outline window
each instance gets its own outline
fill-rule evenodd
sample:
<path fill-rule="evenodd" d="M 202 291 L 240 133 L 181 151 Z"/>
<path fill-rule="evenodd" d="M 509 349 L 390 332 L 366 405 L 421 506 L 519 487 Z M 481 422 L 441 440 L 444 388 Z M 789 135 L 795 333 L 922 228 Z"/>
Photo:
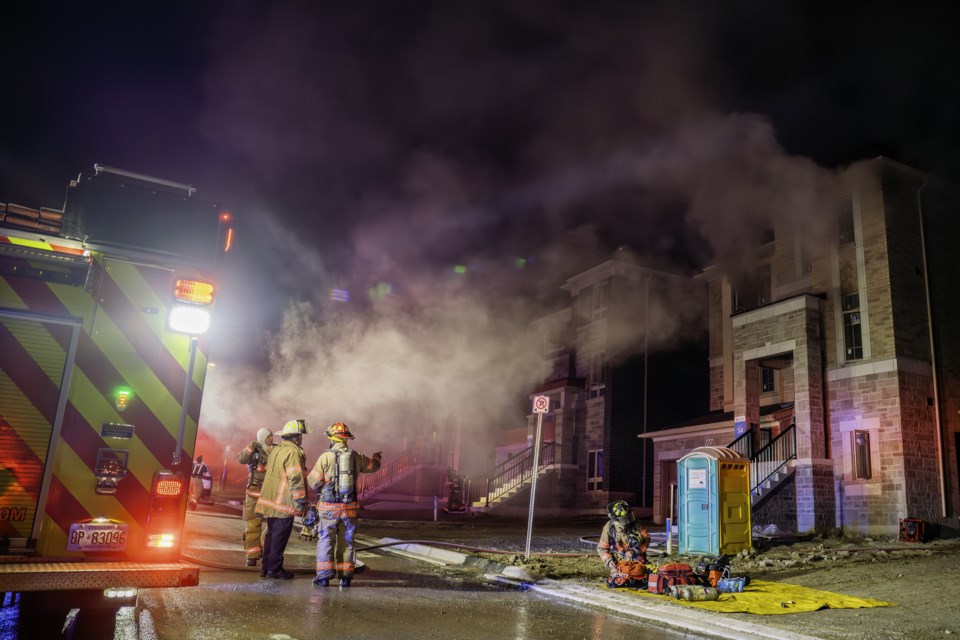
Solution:
<path fill-rule="evenodd" d="M 863 355 L 862 333 L 861 318 L 859 304 L 859 293 L 844 295 L 842 299 L 845 353 L 845 359 L 848 361 L 862 359 Z"/>
<path fill-rule="evenodd" d="M 761 393 L 765 393 L 774 392 L 776 389 L 776 370 L 770 367 L 761 367 Z"/>
<path fill-rule="evenodd" d="M 589 491 L 597 491 L 602 489 L 603 471 L 603 450 L 591 450 L 587 452 L 587 470 L 586 489 Z"/>
<path fill-rule="evenodd" d="M 864 430 L 857 430 L 853 432 L 853 474 L 855 479 L 871 479 L 870 445 L 869 432 Z"/>
<path fill-rule="evenodd" d="M 591 355 L 589 360 L 588 375 L 588 387 L 591 399 L 605 395 L 605 352 L 601 351 Z"/>
<path fill-rule="evenodd" d="M 746 311 L 766 304 L 771 301 L 771 270 L 769 264 L 764 264 L 757 267 L 756 272 L 736 286 L 734 290 L 734 301 L 735 311 Z"/>
<path fill-rule="evenodd" d="M 847 196 L 839 202 L 838 219 L 838 243 L 842 245 L 855 242 L 855 235 L 852 197 Z"/>
<path fill-rule="evenodd" d="M 606 318 L 608 304 L 609 282 L 605 281 L 579 291 L 578 299 L 578 312 L 579 326 Z"/>

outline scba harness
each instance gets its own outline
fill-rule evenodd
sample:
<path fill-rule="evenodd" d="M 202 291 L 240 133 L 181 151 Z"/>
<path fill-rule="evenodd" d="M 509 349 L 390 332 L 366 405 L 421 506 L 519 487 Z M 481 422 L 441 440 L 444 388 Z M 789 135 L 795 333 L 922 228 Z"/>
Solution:
<path fill-rule="evenodd" d="M 327 503 L 334 503 L 347 504 L 356 502 L 357 498 L 356 483 L 356 472 L 353 451 L 348 448 L 334 453 L 335 459 L 333 481 L 322 488 L 321 495 L 321 501 Z"/>

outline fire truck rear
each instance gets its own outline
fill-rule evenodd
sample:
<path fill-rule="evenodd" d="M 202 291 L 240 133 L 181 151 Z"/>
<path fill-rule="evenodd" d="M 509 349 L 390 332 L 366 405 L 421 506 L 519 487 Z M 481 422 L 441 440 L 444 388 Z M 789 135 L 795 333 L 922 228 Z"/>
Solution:
<path fill-rule="evenodd" d="M 135 603 L 137 588 L 195 586 L 199 570 L 178 561 L 207 360 L 208 333 L 215 294 L 214 269 L 232 241 L 231 216 L 214 203 L 201 201 L 192 187 L 95 164 L 93 171 L 70 182 L 62 209 L 36 208 L 14 204 L 0 205 L 0 588 L 6 606 L 28 604 L 55 590 L 58 604 L 92 607 Z"/>

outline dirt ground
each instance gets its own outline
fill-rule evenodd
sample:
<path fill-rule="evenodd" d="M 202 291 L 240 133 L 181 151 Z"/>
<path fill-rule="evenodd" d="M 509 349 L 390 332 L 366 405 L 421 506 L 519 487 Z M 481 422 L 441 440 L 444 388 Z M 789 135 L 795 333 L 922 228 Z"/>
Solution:
<path fill-rule="evenodd" d="M 888 602 L 895 606 L 864 609 L 840 609 L 780 615 L 725 614 L 760 624 L 830 640 L 917 640 L 960 636 L 960 539 L 956 538 L 919 543 L 906 543 L 891 539 L 820 537 L 801 541 L 757 539 L 753 549 L 731 559 L 731 573 L 762 580 L 787 583 Z M 531 544 L 532 557 L 524 563 L 525 536 L 517 534 L 517 525 L 420 523 L 408 529 L 402 524 L 371 523 L 360 527 L 362 534 L 403 539 L 437 540 L 510 552 L 494 554 L 463 550 L 501 563 L 520 565 L 541 577 L 600 584 L 607 574 L 592 550 L 602 522 L 558 523 L 536 526 Z M 669 562 L 687 562 L 693 565 L 701 558 L 675 555 L 669 556 Z M 585 553 L 580 557 L 550 556 L 537 553 Z M 651 563 L 668 561 L 651 553 Z"/>

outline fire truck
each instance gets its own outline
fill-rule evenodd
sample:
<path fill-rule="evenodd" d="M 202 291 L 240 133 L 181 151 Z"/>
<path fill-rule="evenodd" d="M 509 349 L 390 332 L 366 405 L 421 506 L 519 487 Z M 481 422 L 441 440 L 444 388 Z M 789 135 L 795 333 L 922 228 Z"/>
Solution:
<path fill-rule="evenodd" d="M 215 203 L 202 200 L 192 186 L 99 165 L 68 183 L 62 209 L 0 203 L 0 593 L 4 594 L 3 606 L 61 606 L 107 608 L 136 603 L 138 588 L 195 586 L 199 569 L 178 561 L 208 356 L 209 330 L 216 292 L 215 270 L 232 242 L 231 215 Z"/>

